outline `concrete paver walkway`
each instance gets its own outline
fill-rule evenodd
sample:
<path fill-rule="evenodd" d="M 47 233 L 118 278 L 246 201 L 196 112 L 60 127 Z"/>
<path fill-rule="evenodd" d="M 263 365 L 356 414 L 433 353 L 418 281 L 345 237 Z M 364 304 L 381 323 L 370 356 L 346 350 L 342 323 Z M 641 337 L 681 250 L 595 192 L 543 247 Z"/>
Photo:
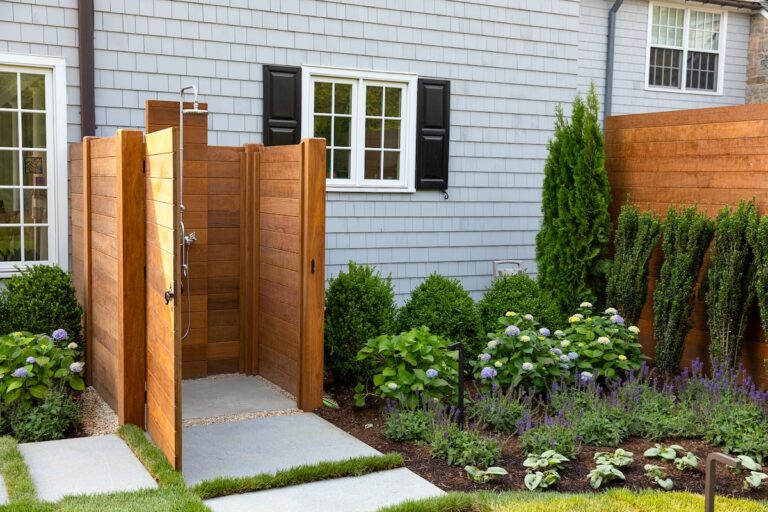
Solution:
<path fill-rule="evenodd" d="M 20 444 L 19 449 L 29 469 L 30 474 L 37 490 L 38 498 L 43 501 L 55 501 L 65 496 L 72 495 L 126 491 L 158 487 L 155 481 L 125 443 L 117 435 L 69 439 L 36 443 Z"/>
<path fill-rule="evenodd" d="M 205 502 L 215 512 L 233 512 L 237 511 L 264 512 L 270 511 L 291 512 L 373 512 L 382 507 L 396 504 L 408 500 L 418 499 L 442 495 L 443 491 L 407 469 L 402 468 L 393 470 L 374 473 L 359 477 L 350 477 L 318 482 L 283 488 L 213 499 Z"/>
<path fill-rule="evenodd" d="M 311 413 L 303 413 L 287 416 L 282 416 L 186 428 L 183 433 L 183 472 L 186 482 L 191 485 L 220 476 L 224 477 L 251 476 L 262 473 L 271 473 L 296 466 L 326 461 L 338 461 L 353 457 L 380 454 L 376 450 L 326 421 Z"/>
<path fill-rule="evenodd" d="M 2 475 L 0 475 L 0 505 L 7 504 L 8 500 L 7 489 L 6 489 Z"/>
<path fill-rule="evenodd" d="M 203 379 L 187 380 L 182 381 L 182 398 L 183 402 L 182 413 L 184 420 L 237 415 L 267 411 L 288 409 L 296 407 L 296 402 L 269 386 L 260 377 L 238 374 L 231 375 L 219 375 Z"/>

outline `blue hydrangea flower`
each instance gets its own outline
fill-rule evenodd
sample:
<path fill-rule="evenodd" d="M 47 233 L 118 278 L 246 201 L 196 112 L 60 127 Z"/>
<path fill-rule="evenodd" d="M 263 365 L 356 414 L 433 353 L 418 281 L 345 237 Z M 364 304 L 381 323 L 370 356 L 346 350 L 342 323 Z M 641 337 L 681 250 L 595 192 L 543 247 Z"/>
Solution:
<path fill-rule="evenodd" d="M 547 328 L 545 327 L 543 327 L 539 329 L 539 334 L 545 337 L 549 337 L 551 335 L 551 331 Z"/>
<path fill-rule="evenodd" d="M 21 367 L 21 368 L 16 369 L 11 375 L 15 378 L 26 378 L 29 374 L 29 373 L 26 368 Z"/>
<path fill-rule="evenodd" d="M 34 364 L 37 362 L 35 358 L 31 356 L 26 358 L 26 363 L 30 364 Z"/>
<path fill-rule="evenodd" d="M 520 329 L 515 325 L 509 325 L 505 330 L 505 335 L 510 336 L 515 336 L 519 335 L 520 331 Z"/>
<path fill-rule="evenodd" d="M 426 376 L 431 379 L 436 378 L 438 375 L 438 371 L 432 368 L 431 368 L 426 371 Z"/>
<path fill-rule="evenodd" d="M 612 321 L 610 322 L 617 324 L 622 325 L 626 324 L 624 318 L 617 314 L 612 316 L 611 316 L 610 320 Z"/>
<path fill-rule="evenodd" d="M 558 356 L 562 354 L 562 351 L 558 348 L 552 348 L 551 351 L 553 354 L 558 355 Z"/>
<path fill-rule="evenodd" d="M 496 377 L 497 373 L 497 372 L 494 368 L 488 367 L 484 367 L 481 371 L 480 375 L 482 379 L 492 379 Z"/>
<path fill-rule="evenodd" d="M 62 341 L 68 339 L 68 333 L 63 329 L 57 329 L 52 333 L 52 337 L 57 341 Z"/>
<path fill-rule="evenodd" d="M 575 360 L 579 357 L 578 353 L 574 352 L 569 352 L 568 355 L 567 355 L 570 360 Z"/>
<path fill-rule="evenodd" d="M 481 361 L 486 362 L 490 361 L 491 357 L 491 355 L 487 353 L 482 353 L 479 358 Z"/>

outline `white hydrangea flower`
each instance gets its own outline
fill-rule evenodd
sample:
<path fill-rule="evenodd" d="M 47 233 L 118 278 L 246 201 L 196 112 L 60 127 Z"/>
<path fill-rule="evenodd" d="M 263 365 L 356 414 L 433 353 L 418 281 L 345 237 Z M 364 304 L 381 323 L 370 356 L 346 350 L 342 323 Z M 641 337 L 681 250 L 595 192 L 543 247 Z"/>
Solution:
<path fill-rule="evenodd" d="M 580 321 L 582 319 L 575 315 L 572 316 L 568 318 L 568 320 L 569 323 L 576 323 Z"/>
<path fill-rule="evenodd" d="M 582 302 L 579 307 L 582 308 L 592 308 L 593 306 L 593 304 L 585 301 L 586 302 Z"/>
<path fill-rule="evenodd" d="M 633 325 L 628 328 L 629 331 L 635 334 L 639 334 L 640 333 L 640 329 L 636 326 Z"/>
<path fill-rule="evenodd" d="M 608 337 L 602 336 L 598 338 L 597 341 L 599 344 L 606 345 L 610 344 L 610 340 Z"/>
<path fill-rule="evenodd" d="M 560 346 L 563 348 L 567 348 L 571 343 L 570 341 L 566 339 L 567 340 L 563 340 L 560 342 Z"/>
<path fill-rule="evenodd" d="M 615 308 L 609 307 L 603 312 L 607 315 L 614 315 L 618 314 L 618 312 Z"/>
<path fill-rule="evenodd" d="M 524 335 L 520 337 L 520 339 L 522 342 L 526 342 L 526 343 L 530 341 L 530 337 L 526 335 Z"/>
<path fill-rule="evenodd" d="M 398 389 L 399 386 L 394 382 L 389 382 L 387 385 L 388 388 L 393 391 Z"/>
<path fill-rule="evenodd" d="M 74 342 L 72 342 L 67 345 L 67 347 L 68 349 L 73 350 L 78 348 L 78 344 Z"/>
<path fill-rule="evenodd" d="M 555 336 L 560 337 L 564 336 L 565 335 L 564 331 L 560 330 L 556 330 L 554 333 Z"/>
<path fill-rule="evenodd" d="M 500 341 L 499 339 L 496 339 L 489 341 L 488 344 L 487 343 L 488 348 L 493 348 L 497 347 L 500 343 Z"/>
<path fill-rule="evenodd" d="M 534 318 L 531 314 L 528 314 L 524 315 L 524 318 L 529 321 L 533 321 L 534 319 Z"/>
<path fill-rule="evenodd" d="M 501 362 L 501 361 L 496 360 L 498 361 L 495 361 L 494 366 L 497 368 L 501 368 L 503 366 Z"/>
<path fill-rule="evenodd" d="M 527 371 L 531 371 L 535 368 L 534 364 L 529 362 L 526 362 L 522 364 L 522 370 Z"/>

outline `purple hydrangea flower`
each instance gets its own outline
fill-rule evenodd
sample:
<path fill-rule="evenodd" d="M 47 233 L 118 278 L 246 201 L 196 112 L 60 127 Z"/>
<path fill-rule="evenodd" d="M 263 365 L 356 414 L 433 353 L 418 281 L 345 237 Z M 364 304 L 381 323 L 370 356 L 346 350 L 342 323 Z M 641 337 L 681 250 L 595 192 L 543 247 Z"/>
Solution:
<path fill-rule="evenodd" d="M 487 353 L 484 353 L 480 355 L 479 359 L 484 362 L 486 362 L 490 361 L 491 357 L 491 355 Z"/>
<path fill-rule="evenodd" d="M 551 331 L 547 328 L 545 327 L 543 327 L 539 329 L 539 334 L 545 337 L 549 337 L 551 335 Z"/>
<path fill-rule="evenodd" d="M 505 335 L 510 336 L 515 336 L 519 335 L 520 331 L 520 329 L 515 325 L 509 325 L 505 330 Z"/>
<path fill-rule="evenodd" d="M 426 371 L 426 376 L 431 379 L 436 378 L 438 375 L 438 371 L 432 368 L 431 368 Z"/>
<path fill-rule="evenodd" d="M 29 373 L 26 368 L 21 367 L 21 368 L 16 369 L 12 374 L 13 377 L 18 378 L 26 378 L 29 374 Z"/>
<path fill-rule="evenodd" d="M 35 358 L 31 356 L 26 358 L 26 363 L 30 364 L 34 364 L 37 362 Z"/>
<path fill-rule="evenodd" d="M 63 329 L 57 329 L 52 333 L 52 337 L 57 341 L 62 341 L 68 339 L 68 333 Z"/>
<path fill-rule="evenodd" d="M 610 317 L 611 322 L 617 324 L 622 325 L 626 324 L 624 318 L 617 314 Z"/>
<path fill-rule="evenodd" d="M 579 357 L 578 353 L 574 352 L 569 352 L 567 356 L 571 361 L 575 360 Z"/>
<path fill-rule="evenodd" d="M 482 379 L 492 379 L 496 377 L 497 373 L 497 372 L 494 368 L 488 367 L 484 367 L 481 371 L 480 375 Z"/>

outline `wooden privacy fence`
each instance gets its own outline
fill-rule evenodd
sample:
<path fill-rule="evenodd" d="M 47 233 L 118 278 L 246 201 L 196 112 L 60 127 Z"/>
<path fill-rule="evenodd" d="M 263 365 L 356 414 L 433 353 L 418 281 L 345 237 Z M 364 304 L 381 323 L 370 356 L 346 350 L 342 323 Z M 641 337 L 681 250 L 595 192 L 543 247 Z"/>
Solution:
<path fill-rule="evenodd" d="M 651 210 L 665 216 L 670 205 L 696 205 L 713 218 L 720 208 L 727 205 L 736 206 L 741 199 L 755 199 L 761 214 L 768 214 L 768 105 L 741 106 L 609 117 L 605 123 L 606 149 L 606 166 L 613 193 L 612 212 L 615 220 L 627 197 L 642 210 Z M 704 272 L 699 276 L 693 316 L 693 327 L 686 340 L 682 363 L 686 365 L 696 358 L 707 359 L 709 341 L 702 283 Z M 762 361 L 768 357 L 768 346 L 759 325 L 757 307 L 751 316 L 742 351 L 744 367 L 757 379 L 768 384 Z M 652 296 L 662 263 L 662 252 L 658 247 L 651 258 L 649 292 L 640 320 L 641 340 L 648 355 L 654 355 Z"/>
<path fill-rule="evenodd" d="M 113 138 L 88 137 L 71 146 L 73 277 L 78 296 L 85 309 L 89 380 L 118 413 L 120 422 L 144 425 L 175 467 L 181 467 L 181 378 L 233 372 L 260 374 L 296 396 L 299 408 L 310 411 L 322 406 L 325 207 L 325 142 L 321 139 L 305 139 L 298 145 L 266 148 L 252 143 L 239 148 L 207 146 L 207 122 L 191 121 L 184 131 L 184 196 L 186 233 L 196 231 L 198 239 L 190 252 L 190 285 L 185 291 L 180 269 L 178 102 L 147 102 L 147 138 L 138 130 L 119 130 Z M 180 339 L 187 326 L 186 301 L 190 290 L 192 315 L 189 338 Z"/>

